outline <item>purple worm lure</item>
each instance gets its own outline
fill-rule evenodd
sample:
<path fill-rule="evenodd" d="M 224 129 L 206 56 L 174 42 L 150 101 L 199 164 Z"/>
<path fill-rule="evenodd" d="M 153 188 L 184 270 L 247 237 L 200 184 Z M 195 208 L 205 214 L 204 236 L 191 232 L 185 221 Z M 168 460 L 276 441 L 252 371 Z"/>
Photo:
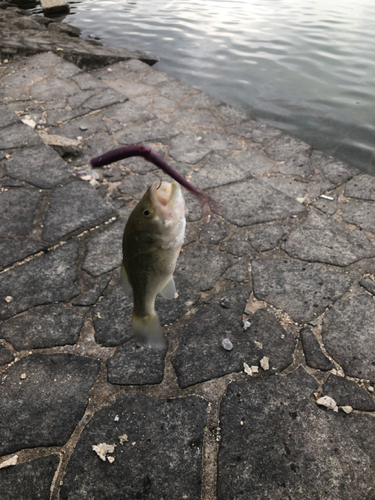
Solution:
<path fill-rule="evenodd" d="M 220 208 L 220 204 L 218 203 L 207 194 L 195 187 L 161 158 L 149 147 L 138 145 L 129 146 L 118 148 L 90 160 L 92 167 L 100 167 L 128 158 L 135 156 L 140 156 L 161 169 L 171 177 L 197 197 L 202 204 L 208 203 L 211 208 Z"/>

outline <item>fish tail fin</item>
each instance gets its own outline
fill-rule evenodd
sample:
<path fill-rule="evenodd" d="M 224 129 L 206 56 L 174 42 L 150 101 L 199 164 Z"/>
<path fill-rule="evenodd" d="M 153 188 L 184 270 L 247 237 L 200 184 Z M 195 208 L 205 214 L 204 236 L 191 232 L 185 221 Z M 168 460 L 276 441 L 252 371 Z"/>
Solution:
<path fill-rule="evenodd" d="M 157 315 L 155 313 L 151 313 L 145 316 L 139 316 L 133 313 L 132 318 L 132 324 L 136 337 L 146 342 L 146 344 L 154 348 L 161 349 L 165 347 L 166 343 L 164 334 Z"/>

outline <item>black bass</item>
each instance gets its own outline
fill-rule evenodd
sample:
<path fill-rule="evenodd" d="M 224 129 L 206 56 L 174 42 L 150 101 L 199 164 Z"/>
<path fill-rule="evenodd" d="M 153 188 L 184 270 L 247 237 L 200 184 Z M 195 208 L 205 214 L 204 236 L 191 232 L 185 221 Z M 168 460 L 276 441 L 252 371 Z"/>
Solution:
<path fill-rule="evenodd" d="M 133 289 L 134 299 L 134 307 L 132 317 L 132 325 L 137 337 L 145 340 L 147 344 L 157 348 L 165 347 L 165 338 L 157 315 L 154 308 L 156 296 L 159 293 L 168 300 L 174 298 L 176 291 L 173 275 L 179 253 L 183 244 L 186 224 L 185 215 L 185 204 L 179 184 L 175 182 L 154 182 L 143 196 L 130 215 L 125 228 L 123 239 L 123 262 L 121 270 L 121 277 L 124 290 L 128 295 Z"/>

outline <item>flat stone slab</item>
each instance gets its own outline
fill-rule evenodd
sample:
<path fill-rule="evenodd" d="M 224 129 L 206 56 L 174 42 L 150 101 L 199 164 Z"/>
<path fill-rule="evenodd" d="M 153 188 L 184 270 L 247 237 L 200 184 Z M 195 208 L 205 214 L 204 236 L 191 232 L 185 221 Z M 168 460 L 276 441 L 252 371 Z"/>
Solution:
<path fill-rule="evenodd" d="M 343 205 L 343 210 L 342 219 L 346 222 L 357 225 L 362 229 L 366 230 L 372 233 L 375 233 L 375 227 L 374 223 L 375 217 L 375 204 L 370 202 L 363 201 L 363 202 L 354 201 L 350 201 Z"/>
<path fill-rule="evenodd" d="M 125 492 L 128 498 L 184 498 L 197 499 L 201 497 L 201 486 L 203 430 L 206 424 L 207 404 L 203 399 L 195 396 L 173 399 L 154 399 L 141 394 L 126 394 L 117 397 L 116 403 L 97 412 L 84 430 L 68 465 L 60 495 L 61 500 L 76 498 L 85 499 L 94 498 L 117 498 Z M 114 445 L 114 451 L 102 459 L 92 450 L 92 446 L 102 443 Z M 178 478 L 178 481 L 171 481 L 171 477 Z M 111 464 L 108 460 L 111 456 L 114 460 Z"/>
<path fill-rule="evenodd" d="M 43 249 L 45 245 L 39 242 L 31 241 L 21 241 L 10 239 L 0 239 L 0 270 L 19 261 Z"/>
<path fill-rule="evenodd" d="M 83 228 L 111 215 L 114 211 L 113 207 L 109 202 L 102 199 L 88 183 L 77 181 L 58 188 L 53 193 L 46 215 L 42 237 L 46 241 L 56 241 L 72 232 Z"/>
<path fill-rule="evenodd" d="M 37 133 L 28 126 L 21 123 L 15 123 L 0 130 L 0 150 L 4 150 L 22 147 L 29 147 L 33 146 L 42 145 L 43 143 L 38 133 Z"/>
<path fill-rule="evenodd" d="M 261 359 L 265 356 L 270 359 L 270 372 L 259 369 L 260 375 L 267 375 L 283 369 L 292 362 L 292 355 L 294 348 L 294 339 L 286 333 L 273 315 L 265 311 L 257 311 L 251 318 L 251 328 L 244 333 L 239 323 L 226 316 L 222 307 L 212 306 L 200 306 L 193 313 L 185 330 L 179 346 L 175 354 L 172 358 L 172 362 L 177 374 L 179 386 L 183 388 L 231 373 L 244 371 L 244 361 L 250 366 L 254 365 L 258 367 Z M 230 352 L 223 348 L 221 341 L 226 338 L 233 343 L 233 348 Z"/>
<path fill-rule="evenodd" d="M 348 182 L 345 188 L 345 196 L 359 199 L 366 200 L 375 201 L 375 177 L 371 175 L 363 174 L 357 177 L 356 177 Z"/>
<path fill-rule="evenodd" d="M 65 444 L 84 413 L 89 397 L 89 391 L 95 382 L 100 363 L 96 360 L 67 354 L 57 354 L 51 355 L 33 354 L 23 358 L 12 366 L 6 371 L 7 377 L 0 387 L 0 391 L 2 403 L 0 410 L 0 421 L 4 424 L 0 425 L 0 454 L 4 455 L 26 448 L 56 446 Z M 25 372 L 26 378 L 20 378 Z"/>
<path fill-rule="evenodd" d="M 327 350 L 330 354 L 343 368 L 346 375 L 354 377 L 369 379 L 375 377 L 375 325 L 374 321 L 375 313 L 375 303 L 372 297 L 365 293 L 354 292 L 337 302 L 324 316 L 322 333 L 324 344 Z"/>
<path fill-rule="evenodd" d="M 323 352 L 317 339 L 313 333 L 310 328 L 304 328 L 300 333 L 303 348 L 307 365 L 313 368 L 318 369 L 323 371 L 327 371 L 333 369 L 334 367 L 333 363 L 329 359 Z"/>
<path fill-rule="evenodd" d="M 5 319 L 13 316 L 34 306 L 69 300 L 76 296 L 79 292 L 74 283 L 77 277 L 75 267 L 75 262 L 77 257 L 78 245 L 76 241 L 71 241 L 53 251 L 0 275 L 0 296 L 4 305 L 0 308 L 0 319 Z M 4 299 L 8 296 L 13 298 L 9 303 L 5 303 Z"/>
<path fill-rule="evenodd" d="M 248 236 L 251 245 L 256 251 L 261 252 L 274 249 L 278 245 L 280 240 L 289 230 L 289 227 L 285 224 L 275 223 L 271 223 L 261 224 L 255 226 L 250 229 Z"/>
<path fill-rule="evenodd" d="M 40 458 L 15 466 L 11 466 L 0 470 L 1 495 L 3 500 L 27 499 L 31 500 L 42 499 L 46 499 L 50 497 L 51 485 L 61 457 L 57 454 L 53 454 Z"/>
<path fill-rule="evenodd" d="M 215 196 L 224 206 L 217 211 L 217 213 L 233 224 L 240 226 L 249 226 L 257 223 L 268 222 L 284 219 L 291 216 L 300 214 L 306 211 L 305 207 L 293 199 L 279 191 L 269 186 L 262 180 L 254 180 L 252 181 L 247 181 L 217 189 Z"/>
<path fill-rule="evenodd" d="M 210 218 L 210 221 L 203 226 L 200 231 L 199 236 L 199 242 L 203 244 L 217 244 L 224 239 L 228 235 L 228 231 L 224 223 L 219 220 L 214 216 Z"/>
<path fill-rule="evenodd" d="M 0 338 L 4 338 L 18 350 L 54 347 L 58 345 L 75 344 L 78 339 L 80 331 L 83 325 L 84 319 L 81 315 L 60 305 L 53 305 L 34 308 L 22 314 L 12 318 L 0 324 Z"/>
<path fill-rule="evenodd" d="M 35 213 L 40 197 L 40 193 L 35 189 L 16 188 L 7 190 L 0 193 L 0 234 L 3 236 L 25 236 L 30 233 L 34 219 Z"/>
<path fill-rule="evenodd" d="M 353 279 L 348 275 L 341 272 L 314 264 L 301 263 L 297 261 L 276 259 L 254 259 L 252 263 L 254 294 L 259 300 L 263 300 L 286 312 L 297 322 L 307 322 L 324 312 L 327 306 L 334 303 L 349 287 Z"/>
<path fill-rule="evenodd" d="M 9 176 L 17 179 L 25 181 L 37 187 L 45 189 L 51 188 L 55 186 L 59 183 L 73 175 L 73 171 L 52 148 L 45 146 L 21 149 L 14 153 L 10 159 L 5 162 L 5 167 Z"/>
<path fill-rule="evenodd" d="M 363 411 L 375 411 L 375 402 L 369 393 L 360 388 L 356 382 L 340 377 L 331 374 L 326 382 L 324 383 L 322 396 L 327 395 L 334 399 L 337 405 L 342 406 L 351 406 L 353 409 Z"/>
<path fill-rule="evenodd" d="M 102 294 L 106 288 L 112 277 L 113 276 L 109 275 L 100 280 L 93 288 L 89 290 L 80 297 L 74 300 L 72 304 L 76 306 L 87 306 L 94 305 Z"/>
<path fill-rule="evenodd" d="M 107 377 L 109 382 L 113 384 L 130 385 L 159 384 L 162 381 L 164 372 L 164 359 L 168 348 L 160 349 L 156 349 L 148 346 L 142 343 L 138 343 L 133 341 L 126 344 L 118 348 L 115 354 L 107 363 Z"/>
<path fill-rule="evenodd" d="M 11 362 L 14 360 L 14 356 L 7 348 L 0 344 L 0 366 Z"/>
<path fill-rule="evenodd" d="M 342 266 L 346 266 L 358 260 L 375 256 L 375 248 L 365 234 L 361 231 L 356 230 L 348 233 L 342 224 L 327 216 L 321 215 L 314 211 L 310 211 L 307 218 L 286 240 L 281 247 L 292 257 L 312 262 L 321 262 L 334 265 Z"/>
<path fill-rule="evenodd" d="M 134 126 L 127 129 L 117 135 L 118 142 L 123 145 L 128 145 L 140 143 L 147 141 L 162 141 L 178 135 L 179 131 L 171 125 L 161 120 L 156 119 L 148 121 L 144 124 Z"/>
<path fill-rule="evenodd" d="M 87 244 L 87 250 L 83 264 L 82 269 L 88 272 L 93 276 L 98 276 L 110 271 L 120 266 L 122 262 L 122 241 L 126 220 L 120 218 L 120 220 L 109 226 L 108 229 L 91 239 Z"/>
<path fill-rule="evenodd" d="M 275 141 L 265 149 L 268 156 L 272 159 L 276 161 L 285 161 L 299 153 L 304 152 L 310 149 L 309 145 L 300 140 L 287 135 L 283 135 Z"/>
<path fill-rule="evenodd" d="M 257 147 L 261 147 L 277 137 L 281 135 L 281 131 L 272 127 L 271 127 L 264 123 L 259 122 L 254 119 L 249 120 L 244 122 L 233 126 L 228 129 L 229 132 L 238 135 L 242 136 L 244 138 L 249 139 L 258 145 Z"/>
<path fill-rule="evenodd" d="M 180 255 L 177 264 L 176 269 L 197 287 L 201 291 L 209 290 L 231 265 L 231 263 L 227 257 L 223 254 L 202 246 L 187 246 Z"/>
<path fill-rule="evenodd" d="M 305 182 L 310 182 L 311 179 L 315 172 L 312 166 L 311 157 L 305 152 L 300 152 L 288 160 L 283 163 L 274 170 L 275 173 L 280 173 L 286 175 L 292 175 L 294 180 Z"/>
<path fill-rule="evenodd" d="M 42 8 L 45 14 L 55 13 L 60 12 L 69 12 L 70 8 L 68 3 L 64 0 L 41 0 L 41 2 Z"/>
<path fill-rule="evenodd" d="M 213 153 L 208 161 L 202 169 L 192 175 L 192 183 L 201 189 L 205 189 L 219 186 L 247 179 L 256 177 L 270 170 L 274 167 L 273 163 L 256 149 L 255 148 L 227 159 L 223 158 L 217 153 Z"/>
<path fill-rule="evenodd" d="M 312 160 L 315 165 L 324 175 L 329 181 L 336 185 L 339 185 L 353 177 L 355 175 L 359 173 L 358 169 L 351 167 L 344 163 L 320 151 L 314 150 L 312 154 Z"/>
<path fill-rule="evenodd" d="M 373 295 L 375 296 L 375 281 L 371 279 L 367 278 L 365 278 L 361 280 L 360 283 L 365 289 Z"/>
<path fill-rule="evenodd" d="M 286 377 L 279 374 L 270 378 L 231 383 L 221 403 L 220 417 L 221 437 L 218 461 L 218 500 L 226 500 L 230 498 L 247 499 L 250 491 L 252 499 L 277 498 L 321 498 L 324 491 L 324 498 L 349 498 L 359 500 L 366 497 L 374 482 L 370 474 L 372 457 L 369 451 L 372 444 L 365 442 L 372 433 L 373 419 L 363 415 L 348 415 L 324 411 L 312 402 L 310 396 L 318 384 L 300 368 Z"/>

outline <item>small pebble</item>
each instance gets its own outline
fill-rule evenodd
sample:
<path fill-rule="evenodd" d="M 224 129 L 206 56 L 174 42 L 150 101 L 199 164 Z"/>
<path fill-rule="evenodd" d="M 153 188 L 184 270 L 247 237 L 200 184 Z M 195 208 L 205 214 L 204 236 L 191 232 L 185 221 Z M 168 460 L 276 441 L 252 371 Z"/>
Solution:
<path fill-rule="evenodd" d="M 243 365 L 244 371 L 247 375 L 252 376 L 252 370 L 249 365 L 245 362 L 243 362 Z"/>
<path fill-rule="evenodd" d="M 348 405 L 349 406 L 341 406 L 340 408 L 347 414 L 351 413 L 353 410 L 353 408 L 352 407 Z"/>
<path fill-rule="evenodd" d="M 26 373 L 22 373 L 20 377 L 22 380 L 26 379 L 27 376 Z"/>
<path fill-rule="evenodd" d="M 228 299 L 224 298 L 223 297 L 220 301 L 220 305 L 223 307 L 228 309 L 231 308 L 231 305 Z"/>
<path fill-rule="evenodd" d="M 85 125 L 81 125 L 79 126 L 80 130 L 84 131 L 88 130 L 88 127 Z"/>
<path fill-rule="evenodd" d="M 249 316 L 253 314 L 251 310 L 249 309 L 245 309 L 244 314 L 245 314 Z"/>
<path fill-rule="evenodd" d="M 260 360 L 260 365 L 263 370 L 265 371 L 269 370 L 269 358 L 265 356 Z"/>
<path fill-rule="evenodd" d="M 317 404 L 323 406 L 324 406 L 328 409 L 335 410 L 333 411 L 338 411 L 338 408 L 336 403 L 332 398 L 328 396 L 323 396 L 325 397 L 321 397 L 317 400 Z"/>
<path fill-rule="evenodd" d="M 243 330 L 247 330 L 251 325 L 252 324 L 248 321 L 242 321 Z"/>
<path fill-rule="evenodd" d="M 259 369 L 258 366 L 253 366 L 255 365 L 251 366 L 251 369 L 252 373 L 259 373 Z"/>
<path fill-rule="evenodd" d="M 11 296 L 6 296 L 5 299 L 6 302 L 9 303 L 13 300 L 13 297 Z"/>
<path fill-rule="evenodd" d="M 368 386 L 368 391 L 372 393 L 373 391 L 374 393 L 374 387 L 370 386 Z"/>
<path fill-rule="evenodd" d="M 117 414 L 114 419 L 114 421 L 117 421 L 115 422 L 119 421 L 119 417 Z"/>
<path fill-rule="evenodd" d="M 233 345 L 231 341 L 228 339 L 226 338 L 222 340 L 222 345 L 225 350 L 230 351 L 233 349 Z"/>
<path fill-rule="evenodd" d="M 314 327 L 317 326 L 317 323 L 313 321 L 310 321 L 309 324 L 310 325 Z"/>

